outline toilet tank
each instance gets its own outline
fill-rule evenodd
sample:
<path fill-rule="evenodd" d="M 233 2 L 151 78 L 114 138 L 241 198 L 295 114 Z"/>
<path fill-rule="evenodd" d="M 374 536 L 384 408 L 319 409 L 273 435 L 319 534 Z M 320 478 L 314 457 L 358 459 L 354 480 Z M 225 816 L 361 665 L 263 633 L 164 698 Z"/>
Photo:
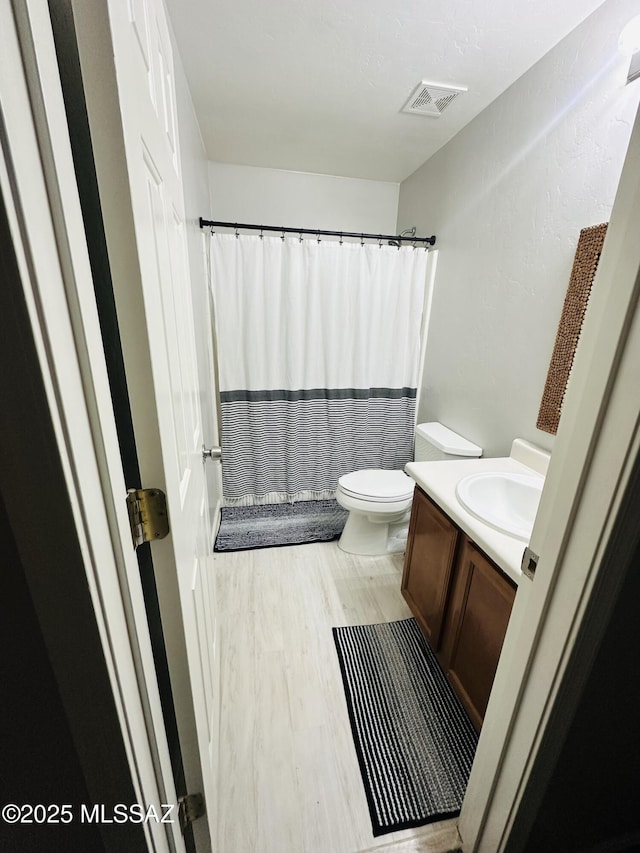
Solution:
<path fill-rule="evenodd" d="M 460 459 L 462 457 L 480 457 L 483 449 L 438 422 L 431 422 L 417 425 L 415 437 L 415 461 L 428 461 Z"/>

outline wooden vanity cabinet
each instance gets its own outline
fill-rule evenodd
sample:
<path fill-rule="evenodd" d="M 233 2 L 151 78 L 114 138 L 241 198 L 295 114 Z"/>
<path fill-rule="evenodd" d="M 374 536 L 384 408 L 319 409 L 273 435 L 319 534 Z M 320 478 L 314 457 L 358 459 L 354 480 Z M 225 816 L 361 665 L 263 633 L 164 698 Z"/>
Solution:
<path fill-rule="evenodd" d="M 515 586 L 505 576 L 420 488 L 416 487 L 414 496 L 401 589 L 403 595 L 475 727 L 480 730 L 488 701 L 516 591 Z"/>
<path fill-rule="evenodd" d="M 439 648 L 456 550 L 460 533 L 450 520 L 426 495 L 420 488 L 416 487 L 414 493 L 401 590 L 413 614 L 434 650 Z"/>
<path fill-rule="evenodd" d="M 474 726 L 480 730 L 486 709 L 516 592 L 516 588 L 488 558 L 466 537 L 461 542 L 448 602 L 446 618 L 438 657 L 451 684 L 465 707 Z"/>

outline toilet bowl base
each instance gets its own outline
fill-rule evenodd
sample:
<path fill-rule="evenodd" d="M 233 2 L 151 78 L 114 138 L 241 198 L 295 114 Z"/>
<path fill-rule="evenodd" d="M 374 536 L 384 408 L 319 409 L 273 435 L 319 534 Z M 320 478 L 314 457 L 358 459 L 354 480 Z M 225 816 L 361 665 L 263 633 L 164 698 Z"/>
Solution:
<path fill-rule="evenodd" d="M 349 514 L 348 518 L 338 543 L 338 547 L 348 553 L 366 556 L 375 556 L 401 552 L 406 547 L 406 535 L 404 531 L 408 531 L 408 513 L 400 520 L 395 513 L 388 521 L 373 521 L 366 515 L 352 510 Z"/>

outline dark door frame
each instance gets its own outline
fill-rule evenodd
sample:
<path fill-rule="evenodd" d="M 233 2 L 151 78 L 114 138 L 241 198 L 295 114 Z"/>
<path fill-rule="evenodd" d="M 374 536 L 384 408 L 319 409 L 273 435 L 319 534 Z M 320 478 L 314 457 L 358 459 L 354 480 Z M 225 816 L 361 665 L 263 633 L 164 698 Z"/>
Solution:
<path fill-rule="evenodd" d="M 0 846 L 3 851 L 20 853 L 48 849 L 66 849 L 69 853 L 147 851 L 146 837 L 140 823 L 81 825 L 80 807 L 103 804 L 108 813 L 115 803 L 133 804 L 136 797 L 128 758 L 73 513 L 7 215 L 4 198 L 0 195 L 0 313 L 2 324 L 0 339 L 0 524 L 2 532 L 3 604 L 0 688 L 2 692 L 0 736 L 3 771 L 0 786 L 0 804 L 70 804 L 73 817 L 72 823 L 24 824 L 0 821 Z M 0 138 L 5 136 L 0 115 Z"/>

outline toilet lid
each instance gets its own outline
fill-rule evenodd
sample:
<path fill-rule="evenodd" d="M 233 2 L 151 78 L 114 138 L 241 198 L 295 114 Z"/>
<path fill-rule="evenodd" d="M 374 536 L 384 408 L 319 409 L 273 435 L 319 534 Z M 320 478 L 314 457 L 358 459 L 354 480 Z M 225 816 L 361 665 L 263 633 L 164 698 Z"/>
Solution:
<path fill-rule="evenodd" d="M 346 493 L 354 497 L 359 497 L 372 501 L 396 501 L 411 498 L 413 493 L 414 483 L 402 470 L 395 470 L 365 469 L 343 475 L 339 479 L 339 486 Z"/>

